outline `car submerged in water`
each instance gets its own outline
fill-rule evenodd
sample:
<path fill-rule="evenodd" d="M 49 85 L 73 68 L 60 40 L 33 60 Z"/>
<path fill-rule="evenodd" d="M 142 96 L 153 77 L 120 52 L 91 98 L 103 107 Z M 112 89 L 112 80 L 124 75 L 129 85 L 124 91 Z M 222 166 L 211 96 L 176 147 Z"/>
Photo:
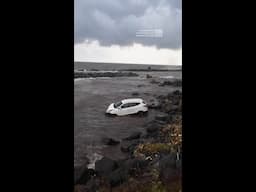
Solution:
<path fill-rule="evenodd" d="M 125 99 L 119 102 L 110 104 L 106 111 L 106 114 L 121 116 L 133 114 L 145 113 L 148 111 L 148 107 L 146 103 L 143 99 L 137 98 L 133 98 L 129 99 Z"/>

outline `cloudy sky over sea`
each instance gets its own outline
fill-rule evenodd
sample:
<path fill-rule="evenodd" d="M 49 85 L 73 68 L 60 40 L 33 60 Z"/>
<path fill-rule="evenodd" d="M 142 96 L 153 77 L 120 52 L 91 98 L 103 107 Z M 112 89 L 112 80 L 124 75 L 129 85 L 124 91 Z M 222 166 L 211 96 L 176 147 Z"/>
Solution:
<path fill-rule="evenodd" d="M 74 51 L 75 61 L 107 62 L 128 63 L 155 64 L 182 65 L 182 15 L 181 0 L 75 0 L 75 40 Z"/>

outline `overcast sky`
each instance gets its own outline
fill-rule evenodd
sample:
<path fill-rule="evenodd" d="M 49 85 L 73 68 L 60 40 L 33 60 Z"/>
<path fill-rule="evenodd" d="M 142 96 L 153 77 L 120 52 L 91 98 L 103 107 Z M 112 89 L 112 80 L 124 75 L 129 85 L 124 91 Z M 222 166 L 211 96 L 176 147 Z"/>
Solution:
<path fill-rule="evenodd" d="M 178 65 L 182 64 L 181 56 L 182 54 L 182 30 L 181 25 L 182 19 L 181 0 L 75 0 L 75 48 L 74 46 L 75 61 L 113 62 L 130 63 L 161 64 Z"/>

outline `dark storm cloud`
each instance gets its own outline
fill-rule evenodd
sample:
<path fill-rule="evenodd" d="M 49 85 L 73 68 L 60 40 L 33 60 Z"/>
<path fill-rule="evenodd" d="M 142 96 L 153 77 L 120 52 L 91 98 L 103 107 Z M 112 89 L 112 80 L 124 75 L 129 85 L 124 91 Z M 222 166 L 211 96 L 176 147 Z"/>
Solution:
<path fill-rule="evenodd" d="M 181 0 L 75 0 L 75 43 L 79 43 L 85 40 L 98 40 L 100 44 L 105 46 L 116 45 L 124 46 L 133 44 L 134 43 L 140 43 L 144 45 L 155 45 L 159 48 L 165 48 L 176 49 L 181 47 Z M 162 29 L 163 33 L 163 38 L 141 37 L 136 37 L 136 31 L 145 29 Z"/>

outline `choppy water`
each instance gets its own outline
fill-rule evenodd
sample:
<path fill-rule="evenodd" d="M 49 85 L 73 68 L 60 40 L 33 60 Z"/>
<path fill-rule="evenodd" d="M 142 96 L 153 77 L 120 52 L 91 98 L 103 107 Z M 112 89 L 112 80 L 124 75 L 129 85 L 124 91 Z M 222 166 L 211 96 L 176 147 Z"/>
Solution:
<path fill-rule="evenodd" d="M 151 84 L 149 79 L 144 78 L 148 73 L 141 72 L 139 77 L 128 77 L 108 78 L 82 79 L 76 80 L 74 83 L 75 90 L 74 91 L 75 98 L 74 109 L 74 115 L 75 119 L 74 124 L 74 166 L 78 165 L 82 163 L 86 157 L 89 157 L 92 162 L 96 158 L 100 158 L 100 155 L 108 156 L 112 158 L 117 159 L 124 157 L 124 154 L 120 151 L 119 146 L 111 147 L 104 146 L 101 141 L 102 137 L 109 137 L 120 140 L 135 131 L 145 131 L 145 124 L 154 119 L 155 114 L 160 112 L 151 109 L 146 116 L 141 117 L 135 116 L 111 117 L 105 116 L 105 111 L 109 104 L 123 99 L 133 97 L 131 92 L 138 92 L 140 97 L 147 101 L 149 101 L 155 95 L 165 94 L 176 89 L 168 86 L 164 87 L 160 87 L 155 84 Z M 181 72 L 152 72 L 151 75 L 155 77 L 167 77 L 172 76 L 176 78 L 181 78 Z M 138 87 L 138 85 L 143 85 L 142 87 Z"/>

